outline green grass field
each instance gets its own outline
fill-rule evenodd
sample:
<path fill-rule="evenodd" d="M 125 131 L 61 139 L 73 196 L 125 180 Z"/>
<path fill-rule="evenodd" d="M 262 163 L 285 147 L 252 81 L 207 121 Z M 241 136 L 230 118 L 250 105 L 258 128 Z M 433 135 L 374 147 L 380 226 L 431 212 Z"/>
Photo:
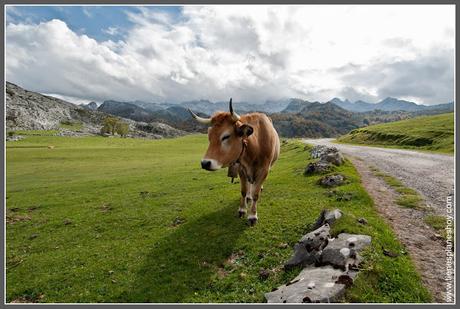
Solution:
<path fill-rule="evenodd" d="M 49 136 L 30 136 L 20 141 L 7 143 L 7 301 L 58 302 L 264 302 L 263 294 L 295 277 L 300 270 L 285 272 L 280 268 L 292 253 L 292 247 L 314 222 L 323 208 L 340 208 L 345 214 L 333 227 L 334 234 L 344 232 L 372 235 L 372 247 L 365 252 L 366 261 L 354 286 L 347 291 L 344 301 L 359 302 L 429 302 L 432 298 L 423 286 L 408 255 L 402 254 L 394 258 L 382 255 L 382 247 L 395 252 L 405 251 L 373 206 L 373 202 L 361 186 L 359 177 L 349 162 L 336 169 L 348 177 L 349 183 L 337 188 L 340 192 L 352 192 L 353 198 L 349 201 L 338 201 L 325 193 L 329 190 L 316 185 L 319 176 L 305 177 L 302 171 L 311 158 L 303 145 L 295 141 L 283 143 L 281 156 L 265 184 L 258 209 L 259 223 L 251 229 L 244 219 L 237 218 L 240 193 L 238 184 L 231 184 L 225 170 L 212 173 L 200 170 L 200 160 L 207 146 L 207 136 L 195 135 L 175 139 L 151 140 L 90 137 L 76 138 Z M 260 268 L 274 270 L 267 280 L 259 278 Z M 357 224 L 356 219 L 367 218 L 368 225 Z"/>
<path fill-rule="evenodd" d="M 52 136 L 56 135 L 59 131 L 60 130 L 17 130 L 7 132 L 13 135 L 20 135 L 31 136 L 29 135 L 36 136 Z"/>
<path fill-rule="evenodd" d="M 433 151 L 444 153 L 454 153 L 454 117 L 453 113 L 447 113 L 433 116 L 423 116 L 401 121 L 382 124 L 356 129 L 345 135 L 337 139 L 337 141 L 343 143 L 362 144 L 380 146 L 403 148 Z"/>

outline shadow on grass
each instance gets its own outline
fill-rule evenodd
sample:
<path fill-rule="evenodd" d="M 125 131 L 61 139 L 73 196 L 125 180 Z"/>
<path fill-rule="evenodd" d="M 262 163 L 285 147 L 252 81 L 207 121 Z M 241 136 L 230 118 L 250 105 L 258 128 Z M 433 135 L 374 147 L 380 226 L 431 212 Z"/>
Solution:
<path fill-rule="evenodd" d="M 187 297 L 209 286 L 218 266 L 222 264 L 231 254 L 238 239 L 247 228 L 246 220 L 237 218 L 236 214 L 238 201 L 234 201 L 216 211 L 180 225 L 167 237 L 154 244 L 143 265 L 137 274 L 131 289 L 122 293 L 119 297 L 119 301 L 128 302 L 187 302 Z"/>

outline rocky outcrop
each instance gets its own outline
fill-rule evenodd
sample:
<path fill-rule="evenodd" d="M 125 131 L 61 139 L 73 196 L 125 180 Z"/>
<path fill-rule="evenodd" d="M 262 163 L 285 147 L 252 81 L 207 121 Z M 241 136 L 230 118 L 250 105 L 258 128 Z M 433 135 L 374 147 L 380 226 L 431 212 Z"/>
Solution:
<path fill-rule="evenodd" d="M 321 174 L 326 173 L 332 170 L 333 166 L 339 166 L 343 164 L 345 160 L 343 156 L 336 147 L 330 147 L 323 145 L 317 145 L 311 149 L 310 154 L 311 154 L 311 158 L 316 159 L 320 159 L 315 162 L 310 162 L 305 169 L 304 174 L 305 175 L 317 174 Z"/>
<path fill-rule="evenodd" d="M 327 152 L 323 154 L 320 158 L 321 161 L 330 163 L 334 165 L 339 166 L 343 164 L 344 162 L 344 158 L 342 154 L 335 148 L 332 148 L 336 150 L 335 151 Z"/>
<path fill-rule="evenodd" d="M 362 260 L 360 252 L 371 243 L 371 237 L 366 235 L 359 235 L 344 233 L 339 234 L 336 238 L 331 238 L 329 226 L 342 217 L 342 212 L 337 209 L 332 211 L 323 210 L 313 227 L 316 229 L 303 236 L 299 242 L 294 246 L 294 254 L 283 267 L 287 270 L 300 266 L 304 268 L 298 276 L 286 284 L 274 289 L 270 292 L 265 294 L 268 303 L 314 303 L 335 302 L 339 301 L 346 288 L 352 285 L 354 280 L 358 274 L 358 267 Z"/>
<path fill-rule="evenodd" d="M 150 122 L 150 123 L 130 121 L 131 126 L 130 129 L 135 131 L 139 131 L 148 133 L 162 137 L 175 137 L 182 136 L 186 134 L 186 132 L 172 127 L 166 124 L 157 122 Z"/>
<path fill-rule="evenodd" d="M 356 276 L 357 272 L 351 271 L 345 274 L 339 269 L 336 269 L 331 266 L 323 266 L 325 267 L 309 268 L 303 269 L 300 274 L 288 283 L 277 288 L 273 291 L 265 294 L 268 303 L 326 303 L 337 302 L 344 292 L 347 285 L 339 282 L 347 280 L 353 280 Z M 348 279 L 339 279 L 344 277 Z"/>
<path fill-rule="evenodd" d="M 6 85 L 6 128 L 12 130 L 48 130 L 57 129 L 62 121 L 72 119 L 74 114 L 78 115 L 78 106 L 59 99 L 26 90 L 14 84 L 7 82 Z"/>
<path fill-rule="evenodd" d="M 23 130 L 59 130 L 58 135 L 67 136 L 75 136 L 99 134 L 104 120 L 110 115 L 93 109 L 95 103 L 84 107 L 79 106 L 53 97 L 26 90 L 14 84 L 6 82 L 6 126 L 8 131 Z M 120 120 L 128 124 L 130 129 L 129 136 L 134 137 L 156 138 L 181 136 L 186 134 L 185 132 L 174 128 L 166 124 L 154 122 L 148 123 L 137 122 L 129 119 L 120 118 Z M 81 124 L 81 129 L 74 131 L 62 129 L 61 124 L 70 122 Z"/>
<path fill-rule="evenodd" d="M 316 162 L 310 162 L 307 166 L 304 172 L 304 175 L 317 174 L 321 174 L 329 172 L 332 168 L 331 164 L 328 162 L 318 161 Z"/>
<path fill-rule="evenodd" d="M 331 147 L 324 145 L 318 145 L 314 147 L 313 147 L 310 152 L 312 158 L 317 159 L 318 157 L 321 161 L 331 163 L 337 166 L 342 165 L 344 160 L 343 156 L 336 147 Z"/>
<path fill-rule="evenodd" d="M 314 146 L 310 151 L 311 158 L 316 159 L 320 158 L 323 154 L 327 153 L 328 148 L 329 149 L 332 149 L 332 147 L 329 147 L 325 145 L 316 145 L 318 146 Z"/>
<path fill-rule="evenodd" d="M 336 174 L 332 175 L 328 175 L 323 177 L 319 180 L 319 184 L 322 186 L 327 187 L 333 187 L 338 186 L 343 184 L 345 180 L 345 178 L 343 175 L 339 174 Z"/>
<path fill-rule="evenodd" d="M 13 136 L 8 136 L 6 137 L 6 141 L 18 141 L 23 139 L 26 137 L 19 135 L 11 135 Z"/>
<path fill-rule="evenodd" d="M 289 261 L 285 263 L 284 268 L 285 270 L 289 270 L 295 267 L 300 266 L 305 267 L 305 266 L 318 264 L 320 261 L 322 251 L 327 244 L 330 237 L 330 228 L 327 223 L 319 228 L 303 236 L 301 240 L 294 246 L 294 254 Z"/>
<path fill-rule="evenodd" d="M 341 233 L 334 239 L 328 243 L 327 247 L 322 251 L 320 265 L 331 265 L 344 271 L 351 269 L 358 269 L 358 266 L 361 262 L 361 258 L 359 252 L 371 243 L 371 237 L 366 235 L 360 235 Z"/>

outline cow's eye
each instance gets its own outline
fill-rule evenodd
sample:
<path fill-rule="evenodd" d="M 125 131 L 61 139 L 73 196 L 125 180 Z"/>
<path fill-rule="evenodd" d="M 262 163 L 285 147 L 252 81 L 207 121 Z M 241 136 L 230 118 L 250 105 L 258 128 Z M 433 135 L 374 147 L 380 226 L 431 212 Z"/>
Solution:
<path fill-rule="evenodd" d="M 222 137 L 222 141 L 223 141 L 227 140 L 230 136 L 231 135 L 226 135 Z"/>

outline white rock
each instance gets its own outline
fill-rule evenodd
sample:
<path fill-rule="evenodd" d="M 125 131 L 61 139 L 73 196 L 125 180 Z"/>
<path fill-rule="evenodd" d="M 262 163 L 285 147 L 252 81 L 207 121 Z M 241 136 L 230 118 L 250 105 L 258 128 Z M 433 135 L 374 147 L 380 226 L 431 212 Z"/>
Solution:
<path fill-rule="evenodd" d="M 348 245 L 352 243 L 355 244 L 357 241 L 358 240 L 357 237 L 351 237 L 347 239 L 347 243 Z"/>
<path fill-rule="evenodd" d="M 348 257 L 350 254 L 350 249 L 348 248 L 342 248 L 341 250 L 340 248 L 340 252 L 344 257 Z"/>

